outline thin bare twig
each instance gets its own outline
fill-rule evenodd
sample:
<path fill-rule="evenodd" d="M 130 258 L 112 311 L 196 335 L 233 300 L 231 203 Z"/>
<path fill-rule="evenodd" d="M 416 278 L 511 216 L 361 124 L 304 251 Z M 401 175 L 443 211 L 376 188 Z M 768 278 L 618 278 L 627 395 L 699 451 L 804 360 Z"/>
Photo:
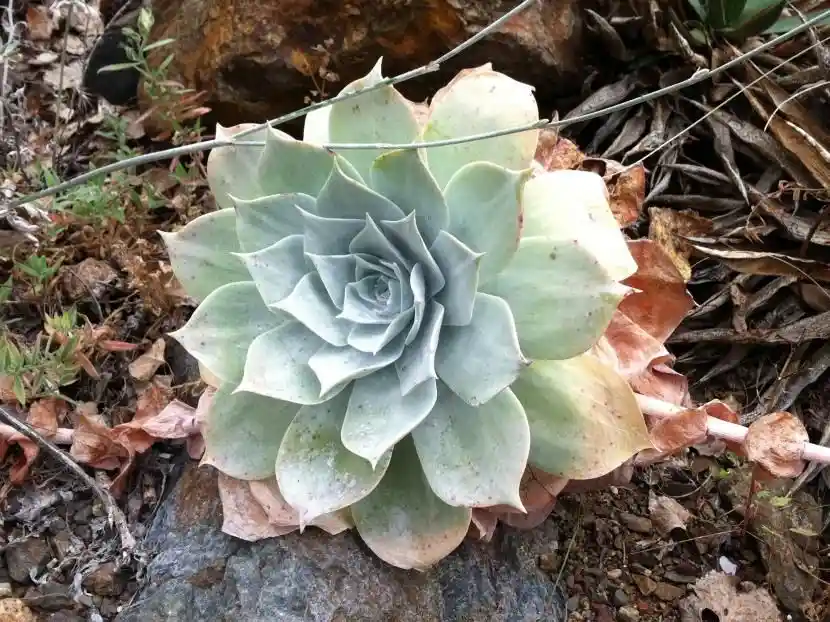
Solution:
<path fill-rule="evenodd" d="M 0 77 L 0 137 L 2 137 L 5 131 L 6 100 L 10 59 L 16 43 L 15 25 L 13 19 L 13 0 L 8 0 L 7 6 L 5 12 L 8 39 L 2 55 L 3 64 L 2 73 L 2 77 Z"/>
<path fill-rule="evenodd" d="M 95 169 L 65 182 L 11 201 L 9 206 L 13 208 L 46 196 L 50 196 L 84 183 L 99 176 L 127 168 L 225 146 L 263 146 L 265 141 L 243 141 L 237 140 L 268 126 L 277 126 L 338 102 L 419 76 L 436 71 L 442 62 L 454 56 L 491 32 L 502 23 L 537 0 L 526 0 L 510 12 L 437 60 L 406 73 L 390 78 L 383 79 L 374 85 L 319 102 L 240 132 L 232 140 L 214 139 L 131 158 Z M 554 121 L 544 119 L 527 125 L 453 139 L 422 143 L 395 143 L 325 144 L 321 146 L 334 150 L 357 149 L 408 149 L 429 148 L 473 142 L 506 135 L 545 128 L 560 128 L 587 121 L 651 101 L 701 82 L 726 71 L 744 62 L 748 59 L 794 37 L 821 20 L 830 17 L 830 10 L 826 10 L 795 28 L 711 70 L 699 70 L 690 78 L 623 102 L 572 118 Z"/>
<path fill-rule="evenodd" d="M 91 488 L 96 495 L 100 498 L 106 509 L 110 524 L 115 526 L 119 534 L 123 551 L 130 552 L 136 547 L 136 542 L 129 529 L 126 518 L 109 491 L 102 487 L 90 476 L 67 454 L 26 423 L 16 418 L 4 408 L 0 406 L 0 416 L 7 424 L 45 449 L 52 455 L 59 460 Z"/>

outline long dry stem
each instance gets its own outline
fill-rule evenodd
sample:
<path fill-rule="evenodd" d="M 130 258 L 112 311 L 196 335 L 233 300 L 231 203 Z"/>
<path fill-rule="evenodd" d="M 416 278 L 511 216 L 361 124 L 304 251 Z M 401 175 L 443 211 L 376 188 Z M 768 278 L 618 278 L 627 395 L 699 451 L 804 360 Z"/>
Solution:
<path fill-rule="evenodd" d="M 376 89 L 436 71 L 445 60 L 454 56 L 491 32 L 507 20 L 537 0 L 526 0 L 508 13 L 437 60 L 409 72 L 382 80 L 376 84 L 317 103 L 238 133 L 232 140 L 214 139 L 131 158 L 99 168 L 52 187 L 10 201 L 9 207 L 13 208 L 40 198 L 53 195 L 86 182 L 99 176 L 127 168 L 229 145 L 263 147 L 264 141 L 241 141 L 246 135 L 268 126 L 278 126 L 313 111 Z M 817 15 L 795 28 L 711 70 L 700 70 L 687 79 L 626 101 L 575 117 L 553 121 L 545 119 L 533 123 L 498 131 L 439 141 L 402 144 L 396 143 L 325 144 L 324 147 L 334 150 L 357 149 L 405 149 L 430 148 L 471 142 L 543 128 L 560 128 L 583 122 L 648 102 L 709 79 L 738 65 L 750 58 L 794 37 L 830 15 L 830 9 Z"/>

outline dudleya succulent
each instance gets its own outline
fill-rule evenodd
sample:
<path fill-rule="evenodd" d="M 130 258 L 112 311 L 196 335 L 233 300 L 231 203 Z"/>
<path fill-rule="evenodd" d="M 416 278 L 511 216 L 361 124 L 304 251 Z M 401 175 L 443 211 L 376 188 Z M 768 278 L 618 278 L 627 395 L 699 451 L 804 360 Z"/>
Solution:
<path fill-rule="evenodd" d="M 506 506 L 521 510 L 520 482 L 528 464 L 562 477 L 587 478 L 602 475 L 648 444 L 644 422 L 625 381 L 589 353 L 628 289 L 619 282 L 637 269 L 611 213 L 602 178 L 582 171 L 545 172 L 533 165 L 539 131 L 428 149 L 325 149 L 322 143 L 408 143 L 466 136 L 539 120 L 532 88 L 484 66 L 461 73 L 434 97 L 427 113 L 388 86 L 307 114 L 302 142 L 276 129 L 261 130 L 242 140 L 264 140 L 265 146 L 229 146 L 211 151 L 207 177 L 219 209 L 196 219 L 176 233 L 163 233 L 173 268 L 187 293 L 200 303 L 187 324 L 172 335 L 192 354 L 217 385 L 205 431 L 206 460 L 231 477 L 254 481 L 275 477 L 283 501 L 296 511 L 300 526 L 315 525 L 334 531 L 353 526 L 373 551 L 390 564 L 423 569 L 454 550 L 468 532 L 472 508 Z M 381 80 L 380 61 L 367 76 L 345 87 L 350 91 Z M 219 127 L 219 137 L 235 133 Z"/>

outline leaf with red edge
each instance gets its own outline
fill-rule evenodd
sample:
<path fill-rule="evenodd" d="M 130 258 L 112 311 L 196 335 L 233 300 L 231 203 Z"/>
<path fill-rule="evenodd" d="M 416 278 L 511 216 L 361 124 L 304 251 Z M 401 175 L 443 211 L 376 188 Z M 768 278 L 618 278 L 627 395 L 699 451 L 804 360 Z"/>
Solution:
<path fill-rule="evenodd" d="M 804 444 L 809 441 L 808 433 L 802 422 L 790 413 L 782 411 L 762 416 L 750 425 L 743 445 L 748 459 L 758 464 L 775 477 L 786 478 L 798 477 L 806 465 L 803 459 Z"/>

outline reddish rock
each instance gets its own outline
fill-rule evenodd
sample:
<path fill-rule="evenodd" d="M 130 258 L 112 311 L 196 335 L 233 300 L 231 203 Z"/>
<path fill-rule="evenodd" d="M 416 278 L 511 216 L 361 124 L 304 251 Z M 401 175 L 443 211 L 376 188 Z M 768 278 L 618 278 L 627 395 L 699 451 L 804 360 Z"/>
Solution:
<path fill-rule="evenodd" d="M 181 81 L 187 87 L 206 92 L 215 117 L 225 125 L 262 120 L 298 109 L 313 89 L 332 96 L 351 81 L 365 75 L 382 55 L 384 75 L 394 75 L 430 62 L 514 7 L 517 0 L 431 0 L 416 3 L 409 0 L 351 0 L 347 2 L 308 0 L 152 0 L 155 17 L 153 39 L 175 38 L 176 43 L 153 51 L 150 62 L 158 62 L 174 51 L 170 77 Z M 492 62 L 495 69 L 537 87 L 538 99 L 561 91 L 578 92 L 583 80 L 578 79 L 582 24 L 577 0 L 544 0 L 533 4 L 494 33 L 451 60 L 437 73 L 408 82 L 398 88 L 411 99 L 422 101 L 463 68 Z"/>

